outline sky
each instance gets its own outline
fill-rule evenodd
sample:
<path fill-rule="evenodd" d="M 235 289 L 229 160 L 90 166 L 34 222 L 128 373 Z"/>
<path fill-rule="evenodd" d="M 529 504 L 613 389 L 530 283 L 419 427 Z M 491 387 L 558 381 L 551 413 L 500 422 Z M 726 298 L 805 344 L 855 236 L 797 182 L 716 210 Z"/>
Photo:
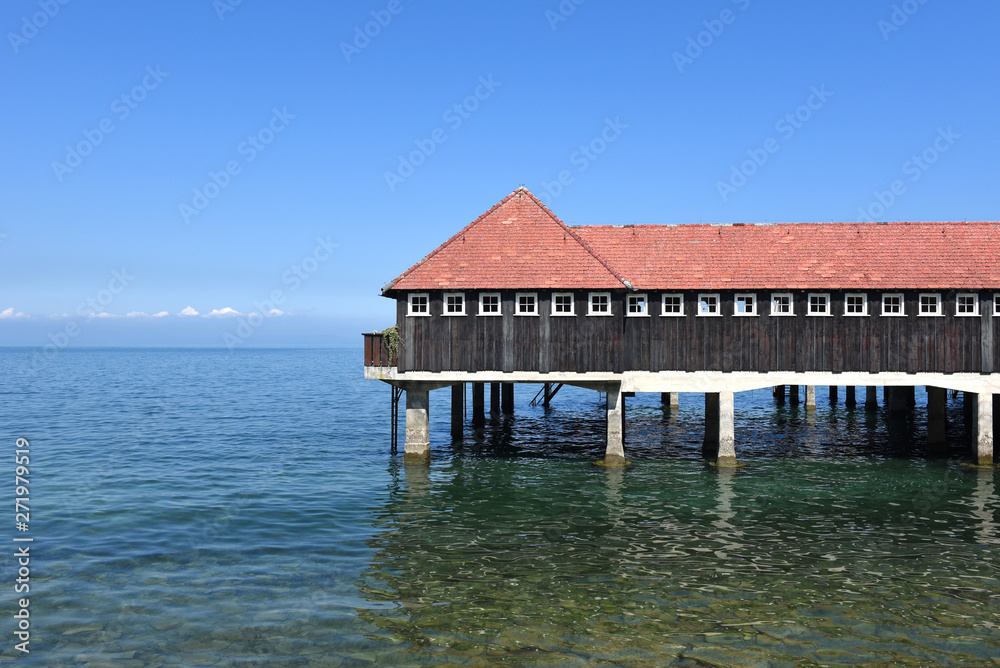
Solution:
<path fill-rule="evenodd" d="M 393 325 L 394 306 L 378 292 L 387 283 L 519 186 L 525 185 L 568 224 L 997 220 L 1000 173 L 998 2 L 982 0 L 703 1 L 507 0 L 503 2 L 190 0 L 174 1 L 7 0 L 0 9 L 2 101 L 0 184 L 0 346 L 71 347 L 104 346 L 361 346 L 361 333 Z"/>

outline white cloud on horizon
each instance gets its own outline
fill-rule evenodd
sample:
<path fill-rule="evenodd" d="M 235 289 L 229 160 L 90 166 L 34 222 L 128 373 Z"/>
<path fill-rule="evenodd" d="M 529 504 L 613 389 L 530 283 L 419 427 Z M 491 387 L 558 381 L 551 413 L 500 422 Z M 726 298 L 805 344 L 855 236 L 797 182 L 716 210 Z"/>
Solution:
<path fill-rule="evenodd" d="M 13 307 L 10 307 L 0 312 L 0 319 L 25 319 L 29 317 L 25 313 L 21 312 L 15 312 Z"/>
<path fill-rule="evenodd" d="M 125 317 L 127 318 L 146 317 L 150 317 L 145 312 L 137 311 L 126 313 Z"/>
<path fill-rule="evenodd" d="M 187 306 L 177 314 L 180 316 L 189 317 L 197 316 L 199 315 L 198 311 L 191 307 Z"/>
<path fill-rule="evenodd" d="M 214 309 L 210 312 L 203 317 L 237 317 L 243 315 L 239 312 L 229 307 L 225 307 L 221 309 Z"/>
<path fill-rule="evenodd" d="M 283 316 L 287 315 L 287 313 L 276 308 L 272 308 L 267 314 L 268 317 L 274 317 Z"/>

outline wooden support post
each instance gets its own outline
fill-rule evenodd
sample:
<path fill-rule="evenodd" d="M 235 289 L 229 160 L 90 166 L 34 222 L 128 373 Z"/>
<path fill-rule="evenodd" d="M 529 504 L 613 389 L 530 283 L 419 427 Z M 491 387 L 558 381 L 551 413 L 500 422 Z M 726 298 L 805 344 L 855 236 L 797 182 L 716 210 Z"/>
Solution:
<path fill-rule="evenodd" d="M 779 403 L 784 403 L 786 395 L 786 385 L 779 385 L 773 387 L 773 397 L 778 400 Z"/>
<path fill-rule="evenodd" d="M 718 466 L 732 466 L 736 465 L 734 430 L 734 394 L 731 390 L 718 393 L 705 393 L 705 439 L 703 443 L 703 454 L 709 458 L 714 460 Z"/>
<path fill-rule="evenodd" d="M 877 391 L 877 387 L 873 386 L 866 386 L 866 397 L 865 406 L 866 410 L 878 410 Z"/>
<path fill-rule="evenodd" d="M 974 410 L 973 406 L 976 395 L 967 391 L 962 391 L 963 399 L 963 414 L 967 430 L 971 432 L 972 430 L 972 425 L 974 414 Z"/>
<path fill-rule="evenodd" d="M 806 398 L 805 405 L 806 409 L 816 409 L 816 387 L 806 385 Z"/>
<path fill-rule="evenodd" d="M 906 405 L 908 409 L 912 409 L 916 407 L 916 386 L 907 386 L 904 390 Z"/>
<path fill-rule="evenodd" d="M 480 382 L 472 383 L 472 423 L 474 428 L 482 428 L 485 424 L 485 384 Z"/>
<path fill-rule="evenodd" d="M 899 387 L 885 387 L 884 392 L 884 402 L 890 414 L 896 416 L 903 415 L 907 412 L 906 389 Z"/>
<path fill-rule="evenodd" d="M 661 395 L 661 403 L 672 408 L 679 407 L 679 393 L 675 392 L 662 392 Z"/>
<path fill-rule="evenodd" d="M 490 414 L 491 418 L 496 418 L 500 415 L 501 397 L 500 383 L 495 382 L 490 385 Z"/>
<path fill-rule="evenodd" d="M 829 386 L 828 390 L 829 392 L 829 399 L 831 404 L 836 404 L 838 401 L 838 386 Z"/>
<path fill-rule="evenodd" d="M 429 390 L 421 383 L 409 383 L 404 387 L 406 398 L 406 426 L 404 450 L 404 458 L 410 460 L 428 460 L 430 455 L 429 428 Z"/>
<path fill-rule="evenodd" d="M 451 435 L 453 439 L 459 439 L 463 438 L 464 426 L 465 388 L 465 383 L 459 383 L 451 386 Z"/>
<path fill-rule="evenodd" d="M 799 394 L 799 385 L 790 385 L 788 389 L 789 389 L 789 403 L 793 405 L 797 405 L 800 403 Z"/>
<path fill-rule="evenodd" d="M 938 387 L 927 387 L 928 401 L 927 411 L 928 415 L 927 442 L 929 446 L 941 446 L 946 444 L 946 411 L 947 389 Z"/>
<path fill-rule="evenodd" d="M 543 406 L 548 407 L 550 403 L 551 383 L 544 383 L 543 388 Z"/>
<path fill-rule="evenodd" d="M 502 383 L 502 412 L 505 414 L 510 415 L 514 413 L 514 383 Z"/>
<path fill-rule="evenodd" d="M 624 419 L 624 398 L 621 389 L 621 383 L 611 383 L 606 386 L 607 436 L 606 450 L 604 464 L 625 464 L 624 447 L 624 435 L 623 431 Z"/>
<path fill-rule="evenodd" d="M 852 408 L 856 407 L 856 390 L 855 386 L 845 386 L 845 407 Z"/>
<path fill-rule="evenodd" d="M 974 412 L 972 445 L 974 462 L 980 465 L 991 465 L 993 461 L 993 393 L 980 393 L 971 395 L 974 400 Z"/>

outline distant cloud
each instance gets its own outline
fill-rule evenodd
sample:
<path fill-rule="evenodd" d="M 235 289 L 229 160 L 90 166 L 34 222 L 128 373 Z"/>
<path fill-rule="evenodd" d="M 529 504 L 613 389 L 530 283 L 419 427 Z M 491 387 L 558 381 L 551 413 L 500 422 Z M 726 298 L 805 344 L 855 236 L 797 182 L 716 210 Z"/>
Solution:
<path fill-rule="evenodd" d="M 181 316 L 191 317 L 199 315 L 198 311 L 193 308 L 189 306 L 183 309 L 178 315 Z"/>
<path fill-rule="evenodd" d="M 116 314 L 112 314 L 105 312 L 101 312 L 92 315 L 91 317 L 106 319 L 109 318 L 118 318 L 122 316 Z"/>
<path fill-rule="evenodd" d="M 11 307 L 0 312 L 0 319 L 18 319 L 27 318 L 28 316 L 22 312 L 15 312 L 13 308 Z"/>
<path fill-rule="evenodd" d="M 134 311 L 126 314 L 125 316 L 126 318 L 149 317 L 145 312 L 138 311 Z"/>
<path fill-rule="evenodd" d="M 225 307 L 221 309 L 214 309 L 205 316 L 207 317 L 236 317 L 242 315 L 241 313 L 229 307 Z"/>
<path fill-rule="evenodd" d="M 168 316 L 170 314 L 166 311 L 162 311 L 152 315 L 151 317 L 158 318 L 160 318 Z"/>
<path fill-rule="evenodd" d="M 287 313 L 276 308 L 270 310 L 267 314 L 268 317 L 274 317 L 287 315 Z"/>

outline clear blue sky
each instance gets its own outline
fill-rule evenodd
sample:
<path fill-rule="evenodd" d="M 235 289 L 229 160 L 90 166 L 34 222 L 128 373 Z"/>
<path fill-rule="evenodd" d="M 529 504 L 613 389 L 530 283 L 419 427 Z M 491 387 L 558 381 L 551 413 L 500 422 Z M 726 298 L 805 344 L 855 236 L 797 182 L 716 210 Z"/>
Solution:
<path fill-rule="evenodd" d="M 1000 126 L 997 122 L 1000 6 L 996 2 L 736 0 L 613 3 L 600 0 L 457 2 L 417 0 L 339 2 L 234 0 L 151 1 L 9 0 L 0 12 L 3 89 L 0 236 L 0 345 L 360 345 L 360 333 L 392 324 L 392 303 L 378 296 L 380 287 L 523 183 L 569 224 L 806 221 L 998 219 Z"/>

